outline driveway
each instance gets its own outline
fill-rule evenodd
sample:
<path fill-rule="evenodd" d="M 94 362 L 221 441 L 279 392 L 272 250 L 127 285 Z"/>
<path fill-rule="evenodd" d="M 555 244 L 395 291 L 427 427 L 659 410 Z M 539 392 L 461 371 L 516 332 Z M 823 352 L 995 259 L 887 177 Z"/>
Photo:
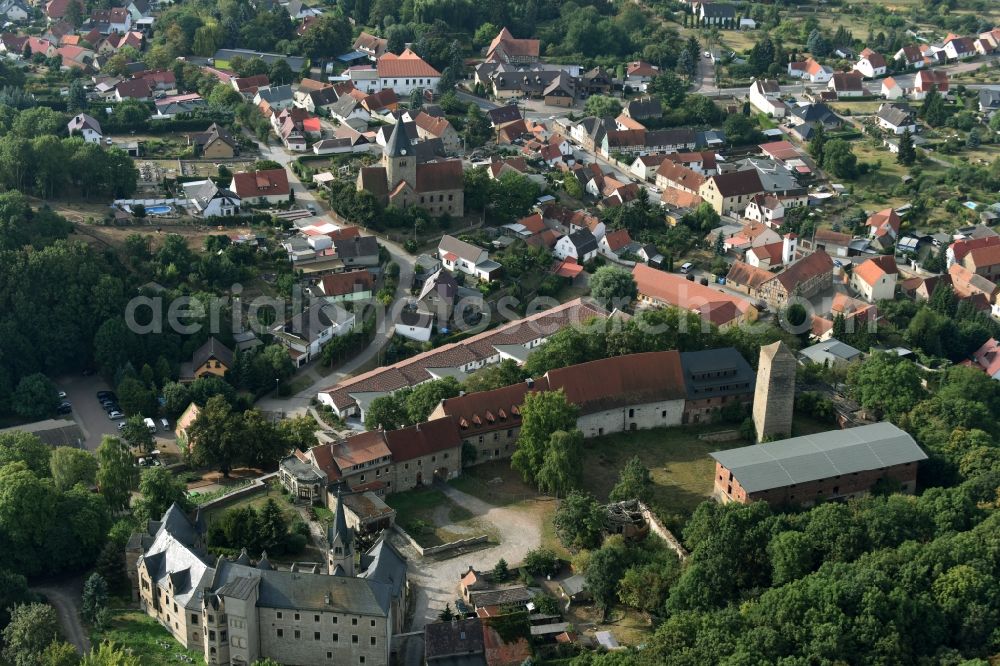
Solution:
<path fill-rule="evenodd" d="M 539 547 L 541 543 L 541 526 L 529 508 L 497 507 L 445 484 L 437 484 L 436 488 L 458 505 L 468 510 L 478 518 L 492 525 L 499 534 L 499 544 L 481 549 L 450 556 L 446 554 L 423 558 L 397 534 L 392 532 L 392 541 L 409 560 L 408 578 L 413 585 L 414 611 L 409 631 L 420 630 L 425 624 L 436 621 L 439 613 L 449 602 L 453 609 L 455 600 L 459 598 L 458 587 L 460 579 L 471 566 L 478 570 L 491 569 L 502 558 L 512 565 L 523 560 L 528 551 Z"/>
<path fill-rule="evenodd" d="M 88 634 L 80 619 L 80 608 L 83 586 L 81 578 L 74 578 L 59 582 L 53 582 L 29 588 L 35 593 L 44 596 L 46 600 L 56 611 L 62 630 L 65 639 L 73 645 L 79 653 L 84 654 L 90 652 L 90 642 Z"/>

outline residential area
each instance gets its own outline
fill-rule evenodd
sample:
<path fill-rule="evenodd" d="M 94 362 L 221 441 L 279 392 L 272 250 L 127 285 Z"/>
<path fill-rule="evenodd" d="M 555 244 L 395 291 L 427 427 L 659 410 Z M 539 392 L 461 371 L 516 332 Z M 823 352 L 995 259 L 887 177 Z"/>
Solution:
<path fill-rule="evenodd" d="M 0 664 L 81 664 L 619 666 L 737 663 L 990 663 L 1000 657 L 1000 566 L 996 561 L 1000 468 L 1000 8 L 977 0 L 885 6 L 852 0 L 792 4 L 649 0 L 627 3 L 339 2 L 0 1 L 0 516 Z"/>

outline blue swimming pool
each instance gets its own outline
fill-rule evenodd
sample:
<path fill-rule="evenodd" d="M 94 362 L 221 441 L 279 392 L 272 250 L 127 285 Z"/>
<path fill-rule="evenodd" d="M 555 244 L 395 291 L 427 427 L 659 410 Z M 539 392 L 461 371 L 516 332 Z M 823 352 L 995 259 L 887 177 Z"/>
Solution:
<path fill-rule="evenodd" d="M 148 214 L 159 215 L 167 214 L 173 211 L 172 206 L 165 205 L 158 205 L 154 206 L 150 206 L 145 209 Z"/>

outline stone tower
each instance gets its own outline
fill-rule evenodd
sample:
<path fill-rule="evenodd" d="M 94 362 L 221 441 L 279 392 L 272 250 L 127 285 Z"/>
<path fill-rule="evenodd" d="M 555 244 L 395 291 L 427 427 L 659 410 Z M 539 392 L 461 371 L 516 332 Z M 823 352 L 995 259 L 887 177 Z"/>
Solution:
<path fill-rule="evenodd" d="M 416 158 L 412 146 L 404 128 L 402 118 L 396 122 L 383 151 L 383 165 L 386 171 L 386 176 L 390 193 L 401 180 L 407 182 L 411 187 L 415 187 L 416 181 Z"/>
<path fill-rule="evenodd" d="M 335 518 L 332 524 L 328 529 L 328 574 L 350 577 L 355 577 L 353 542 L 353 530 L 346 525 L 343 498 L 338 489 Z"/>
<path fill-rule="evenodd" d="M 779 341 L 762 347 L 760 352 L 753 406 L 753 418 L 756 429 L 758 441 L 791 436 L 795 390 L 795 383 L 797 363 L 793 354 L 784 343 Z"/>

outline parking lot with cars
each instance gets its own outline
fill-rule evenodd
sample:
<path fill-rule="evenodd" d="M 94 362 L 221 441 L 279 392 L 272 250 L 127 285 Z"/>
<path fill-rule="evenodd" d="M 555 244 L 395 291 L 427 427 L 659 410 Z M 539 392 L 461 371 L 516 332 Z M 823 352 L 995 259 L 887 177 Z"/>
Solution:
<path fill-rule="evenodd" d="M 84 432 L 84 447 L 89 450 L 96 450 L 105 435 L 118 436 L 125 419 L 112 388 L 98 375 L 76 375 L 62 378 L 57 383 L 58 389 L 67 395 L 63 399 L 72 404 L 71 413 L 65 415 L 74 419 Z M 155 429 L 156 445 L 158 449 L 176 450 L 175 436 L 172 430 L 173 424 L 168 421 L 165 428 L 161 416 L 155 415 L 151 417 Z"/>

